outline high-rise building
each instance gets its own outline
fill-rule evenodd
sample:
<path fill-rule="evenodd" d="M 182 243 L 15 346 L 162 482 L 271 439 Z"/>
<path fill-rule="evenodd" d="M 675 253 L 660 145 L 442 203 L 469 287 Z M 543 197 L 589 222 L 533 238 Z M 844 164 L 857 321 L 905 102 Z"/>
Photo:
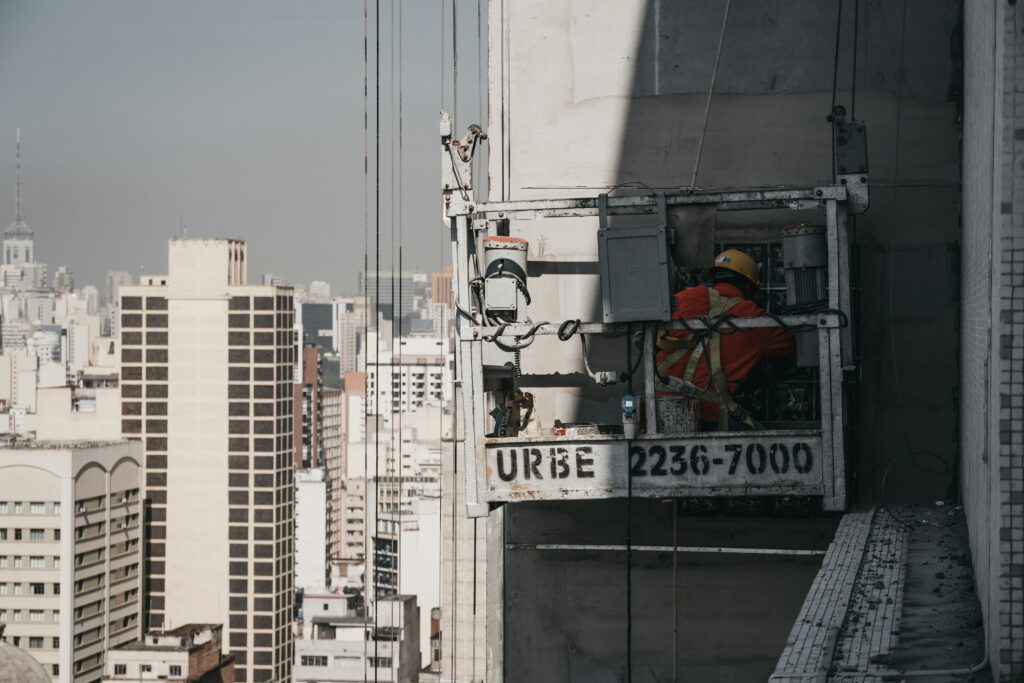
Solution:
<path fill-rule="evenodd" d="M 444 266 L 440 272 L 435 272 L 431 274 L 431 286 L 430 291 L 432 304 L 442 304 L 450 308 L 454 308 L 454 299 L 452 285 L 452 275 L 453 271 L 451 266 Z"/>
<path fill-rule="evenodd" d="M 61 293 L 74 291 L 74 279 L 73 274 L 67 266 L 60 266 L 53 276 L 52 289 L 56 292 Z"/>
<path fill-rule="evenodd" d="M 141 495 L 142 449 L 138 443 L 21 441 L 6 437 L 0 448 L 0 588 L 0 623 L 5 624 L 6 643 L 25 649 L 43 665 L 55 683 L 89 682 L 101 679 L 104 648 L 137 639 L 141 631 Z"/>
<path fill-rule="evenodd" d="M 365 345 L 364 335 L 369 313 L 368 299 L 364 297 L 336 298 L 333 303 L 333 328 L 334 349 L 339 355 L 341 373 L 356 372 L 359 366 L 358 359 Z"/>
<path fill-rule="evenodd" d="M 295 474 L 296 495 L 295 500 L 295 587 L 300 590 L 326 587 L 328 583 L 327 533 L 328 507 L 328 487 L 322 467 L 297 470 Z"/>
<path fill-rule="evenodd" d="M 172 239 L 169 244 L 169 271 L 166 277 L 147 277 L 143 286 L 120 288 L 121 381 L 124 437 L 144 441 L 146 457 L 147 561 L 146 610 L 150 630 L 188 623 L 224 624 L 239 681 L 256 682 L 291 678 L 293 597 L 293 368 L 296 361 L 293 295 L 289 287 L 246 285 L 246 243 L 228 239 Z"/>
<path fill-rule="evenodd" d="M 299 365 L 293 390 L 295 464 L 296 468 L 314 468 L 322 466 L 323 454 L 322 432 L 323 406 L 320 355 L 319 349 L 314 346 L 304 346 L 299 356 Z"/>
<path fill-rule="evenodd" d="M 322 437 L 325 475 L 328 489 L 327 549 L 328 559 L 332 562 L 341 557 L 341 518 L 344 475 L 343 412 L 343 390 L 325 388 L 323 392 L 323 418 Z"/>

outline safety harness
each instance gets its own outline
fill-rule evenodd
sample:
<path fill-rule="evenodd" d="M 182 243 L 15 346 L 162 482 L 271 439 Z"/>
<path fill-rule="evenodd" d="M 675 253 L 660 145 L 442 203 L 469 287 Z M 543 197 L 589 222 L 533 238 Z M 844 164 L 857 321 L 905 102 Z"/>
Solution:
<path fill-rule="evenodd" d="M 660 376 L 667 377 L 670 370 L 686 355 L 690 355 L 680 382 L 686 393 L 718 405 L 718 431 L 727 431 L 730 414 L 754 430 L 759 426 L 742 407 L 735 401 L 730 393 L 721 361 L 721 332 L 709 326 L 704 334 L 691 334 L 685 338 L 671 337 L 663 334 L 658 337 L 658 348 L 671 351 L 658 366 Z M 744 299 L 740 297 L 725 297 L 712 287 L 707 287 L 709 302 L 708 319 L 716 318 L 725 314 Z M 695 385 L 693 381 L 700 358 L 706 355 L 708 359 L 712 387 L 702 388 Z M 659 388 L 675 392 L 679 390 L 681 386 L 666 385 L 659 380 Z"/>

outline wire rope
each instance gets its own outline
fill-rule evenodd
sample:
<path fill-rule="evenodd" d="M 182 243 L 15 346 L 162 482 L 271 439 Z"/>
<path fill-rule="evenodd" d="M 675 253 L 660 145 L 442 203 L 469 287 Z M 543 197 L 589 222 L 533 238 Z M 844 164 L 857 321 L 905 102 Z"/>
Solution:
<path fill-rule="evenodd" d="M 377 542 L 380 535 L 379 517 L 380 499 L 380 436 L 379 431 L 381 410 L 379 389 L 381 381 L 380 364 L 380 302 L 381 284 L 380 280 L 381 196 L 380 157 L 381 142 L 380 107 L 381 102 L 380 83 L 380 41 L 381 35 L 380 0 L 375 0 L 375 105 L 374 109 L 375 123 L 374 171 L 375 178 L 374 220 L 375 226 L 375 275 L 374 326 L 376 331 L 374 345 L 375 391 L 377 395 L 375 402 L 374 437 L 374 533 L 370 565 L 365 569 L 368 573 L 374 571 Z M 373 613 L 374 635 L 374 664 L 379 663 L 379 644 L 377 631 L 379 624 L 379 606 L 377 602 L 376 575 L 372 573 L 374 588 L 374 608 Z M 374 682 L 379 681 L 378 667 L 374 665 Z"/>
<path fill-rule="evenodd" d="M 706 133 L 710 118 L 711 107 L 719 69 L 720 59 L 724 42 L 731 5 L 731 0 L 726 0 L 712 75 L 706 103 L 702 126 L 697 149 L 690 186 L 691 190 L 695 188 L 700 166 Z"/>
<path fill-rule="evenodd" d="M 369 577 L 366 540 L 369 536 L 368 513 L 366 506 L 367 490 L 366 479 L 369 469 L 368 457 L 369 453 L 366 443 L 369 418 L 368 350 L 369 316 L 368 293 L 369 245 L 369 181 L 368 168 L 369 164 L 368 91 L 369 74 L 368 43 L 368 0 L 363 0 L 363 166 L 364 252 L 362 286 L 362 306 L 363 328 L 362 332 L 363 398 L 363 476 L 364 480 L 363 493 L 363 541 L 364 545 L 363 558 L 364 567 L 363 586 L 363 604 L 362 608 L 364 617 L 368 602 L 369 585 Z M 368 640 L 363 638 L 363 682 L 368 683 Z"/>

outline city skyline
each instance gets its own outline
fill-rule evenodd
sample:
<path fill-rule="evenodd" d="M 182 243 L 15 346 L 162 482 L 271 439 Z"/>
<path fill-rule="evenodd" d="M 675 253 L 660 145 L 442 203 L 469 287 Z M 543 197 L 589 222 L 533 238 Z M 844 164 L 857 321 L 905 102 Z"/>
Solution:
<path fill-rule="evenodd" d="M 69 2 L 51 4 L 11 1 L 0 4 L 0 90 L 6 94 L 0 113 L 0 224 L 14 220 L 14 137 L 19 127 L 22 135 L 24 215 L 50 268 L 69 264 L 78 282 L 99 285 L 107 271 L 163 273 L 166 239 L 177 236 L 244 238 L 253 248 L 252 274 L 273 273 L 292 283 L 327 280 L 336 293 L 356 294 L 363 249 L 363 3 L 310 2 L 297 14 L 271 2 L 228 2 L 199 6 L 167 4 L 140 13 L 121 0 L 105 0 L 84 6 Z M 439 18 L 436 5 L 405 3 L 403 52 L 404 268 L 437 271 L 446 258 L 434 185 L 413 179 L 438 176 L 437 120 L 441 88 Z M 397 67 L 388 61 L 389 6 L 384 5 L 381 31 L 382 124 L 395 129 L 382 140 L 382 269 L 389 269 L 390 158 L 397 153 L 397 117 L 393 116 L 388 80 Z M 477 119 L 477 73 L 466 73 L 460 80 L 460 109 Z M 460 12 L 469 27 L 476 19 L 469 7 Z M 289 247 L 298 243 L 318 246 L 300 251 Z M 372 44 L 375 29 L 371 11 L 368 27 Z M 469 37 L 465 50 L 476 50 Z M 372 52 L 369 78 L 374 80 Z"/>

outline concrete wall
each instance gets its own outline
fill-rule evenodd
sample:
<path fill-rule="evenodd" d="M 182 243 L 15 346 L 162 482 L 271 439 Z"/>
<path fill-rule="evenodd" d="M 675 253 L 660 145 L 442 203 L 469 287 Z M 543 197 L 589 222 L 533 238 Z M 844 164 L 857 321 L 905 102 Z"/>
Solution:
<path fill-rule="evenodd" d="M 988 652 L 997 680 L 1019 680 L 1024 674 L 1024 524 L 1024 462 L 1021 421 L 1024 409 L 1024 209 L 1022 202 L 1024 107 L 1020 102 L 1024 89 L 1024 13 L 1013 2 L 965 3 L 965 106 L 964 128 L 962 293 L 962 492 L 968 520 L 978 592 L 985 617 Z"/>
<path fill-rule="evenodd" d="M 860 2 L 855 114 L 868 125 L 872 209 L 856 220 L 853 273 L 859 307 L 857 388 L 851 395 L 851 488 L 856 501 L 936 500 L 956 494 L 960 221 L 960 2 Z M 690 186 L 725 4 L 634 0 L 597 6 L 584 0 L 491 0 L 489 6 L 489 169 L 492 200 L 596 194 L 620 183 L 638 181 L 654 187 Z M 732 4 L 697 184 L 703 186 L 811 184 L 831 181 L 829 112 L 832 102 L 837 2 L 779 1 Z M 504 597 L 502 622 L 488 623 L 488 642 L 505 658 L 488 671 L 516 680 L 616 680 L 625 662 L 625 558 L 621 552 L 560 553 L 506 549 L 504 543 L 624 543 L 625 503 L 607 501 L 550 505 L 519 503 L 504 508 L 504 533 L 489 536 L 489 553 L 505 559 L 505 575 L 488 583 Z M 733 555 L 688 559 L 680 571 L 680 662 L 699 680 L 750 680 L 769 671 L 817 566 L 776 560 L 757 567 Z M 595 221 L 512 221 L 511 232 L 530 241 L 530 315 L 534 320 L 599 319 Z M 531 384 L 531 374 L 553 371 L 581 374 L 579 348 L 546 337 L 523 353 L 524 383 L 537 393 L 537 416 L 544 427 L 554 420 L 616 421 L 622 386 L 601 390 L 581 380 L 577 387 L 552 391 Z M 663 677 L 672 649 L 672 573 L 664 557 L 647 554 L 634 558 L 634 673 Z M 684 514 L 679 525 L 707 524 L 702 543 L 735 542 L 734 525 L 750 531 L 744 542 L 763 547 L 777 540 L 777 518 L 699 520 Z M 718 216 L 717 240 L 748 237 L 751 224 L 776 230 L 796 216 L 781 212 Z M 660 501 L 633 501 L 633 532 L 665 543 L 671 520 Z M 853 3 L 845 3 L 837 101 L 851 109 Z M 620 341 L 614 348 L 594 344 L 594 369 L 621 369 Z M 828 530 L 809 526 L 793 531 L 793 548 L 827 544 Z M 545 523 L 554 516 L 560 521 L 555 531 Z"/>

